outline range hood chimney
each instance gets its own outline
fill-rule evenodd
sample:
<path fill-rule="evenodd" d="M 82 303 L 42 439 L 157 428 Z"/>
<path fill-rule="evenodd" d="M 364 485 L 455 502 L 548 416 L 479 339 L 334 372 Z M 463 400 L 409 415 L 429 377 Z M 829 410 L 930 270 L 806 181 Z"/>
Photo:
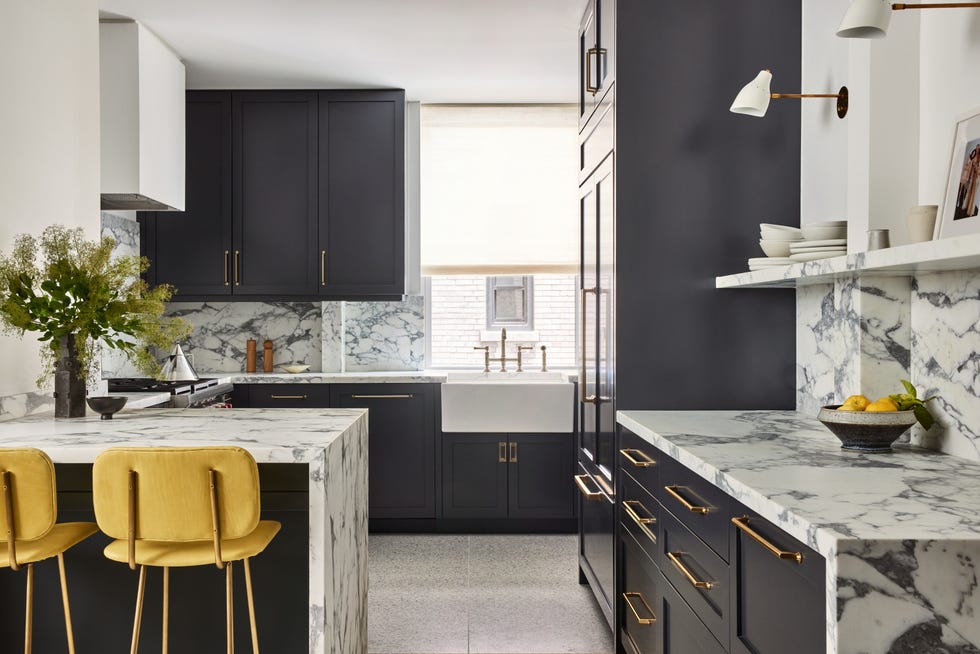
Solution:
<path fill-rule="evenodd" d="M 184 207 L 185 153 L 185 73 L 183 64 L 172 50 L 144 26 L 132 20 L 100 20 L 101 162 L 101 207 L 110 210 L 182 211 Z"/>

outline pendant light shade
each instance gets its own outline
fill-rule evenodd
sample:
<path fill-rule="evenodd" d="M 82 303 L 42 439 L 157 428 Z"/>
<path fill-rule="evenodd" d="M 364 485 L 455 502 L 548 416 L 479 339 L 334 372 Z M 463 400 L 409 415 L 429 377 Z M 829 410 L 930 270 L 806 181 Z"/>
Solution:
<path fill-rule="evenodd" d="M 854 0 L 846 12 L 837 32 L 837 36 L 845 38 L 882 38 L 886 36 L 893 8 L 890 0 Z"/>
<path fill-rule="evenodd" d="M 730 112 L 757 117 L 765 117 L 771 98 L 771 87 L 772 73 L 767 70 L 762 70 L 752 81 L 741 89 L 730 108 Z"/>

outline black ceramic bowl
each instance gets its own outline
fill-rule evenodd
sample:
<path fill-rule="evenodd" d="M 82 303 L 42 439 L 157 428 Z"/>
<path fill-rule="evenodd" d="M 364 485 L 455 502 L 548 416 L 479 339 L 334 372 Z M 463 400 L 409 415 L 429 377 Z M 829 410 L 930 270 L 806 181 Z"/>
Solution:
<path fill-rule="evenodd" d="M 892 443 L 917 422 L 913 411 L 877 412 L 847 411 L 838 411 L 839 404 L 822 407 L 817 417 L 842 442 L 842 449 L 864 452 L 890 452 Z"/>
<path fill-rule="evenodd" d="M 112 419 L 113 415 L 124 407 L 128 399 L 127 397 L 111 396 L 99 396 L 95 397 L 88 397 L 86 401 L 89 407 L 94 411 L 101 414 L 101 419 L 106 420 Z"/>

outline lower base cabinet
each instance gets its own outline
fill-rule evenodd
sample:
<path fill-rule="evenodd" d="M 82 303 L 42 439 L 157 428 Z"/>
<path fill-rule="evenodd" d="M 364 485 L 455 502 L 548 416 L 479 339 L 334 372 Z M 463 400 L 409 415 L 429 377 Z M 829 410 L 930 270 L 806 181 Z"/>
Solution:
<path fill-rule="evenodd" d="M 618 559 L 617 618 L 620 651 L 635 654 L 823 654 L 826 650 L 825 561 L 820 555 L 730 497 L 708 497 L 718 490 L 671 458 L 624 429 L 620 433 L 621 458 L 618 464 L 617 477 L 622 499 L 618 507 Z M 718 533 L 720 523 L 726 524 L 724 536 Z"/>

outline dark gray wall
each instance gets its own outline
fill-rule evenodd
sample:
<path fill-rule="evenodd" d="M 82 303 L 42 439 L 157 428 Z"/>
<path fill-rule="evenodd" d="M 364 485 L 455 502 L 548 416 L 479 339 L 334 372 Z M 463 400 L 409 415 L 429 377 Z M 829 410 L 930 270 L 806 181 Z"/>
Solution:
<path fill-rule="evenodd" d="M 765 67 L 774 73 L 773 91 L 799 92 L 801 63 L 801 2 L 789 0 L 620 0 L 617 30 L 617 379 L 617 409 L 705 409 L 794 408 L 795 371 L 795 296 L 792 290 L 715 290 L 714 277 L 746 269 L 747 257 L 760 256 L 758 222 L 799 225 L 800 167 L 800 100 L 774 100 L 765 119 L 730 114 L 728 109 L 738 90 Z"/>

